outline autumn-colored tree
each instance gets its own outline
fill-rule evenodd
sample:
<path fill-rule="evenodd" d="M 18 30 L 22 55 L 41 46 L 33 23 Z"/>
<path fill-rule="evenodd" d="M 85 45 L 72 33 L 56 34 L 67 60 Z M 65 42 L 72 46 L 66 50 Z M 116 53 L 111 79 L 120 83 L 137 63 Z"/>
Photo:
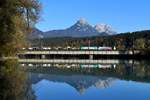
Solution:
<path fill-rule="evenodd" d="M 25 45 L 25 40 L 28 32 L 29 34 L 34 25 L 37 21 L 39 17 L 40 7 L 41 9 L 40 4 L 38 1 L 39 0 L 0 0 L 0 57 L 5 56 L 11 56 L 15 55 L 18 51 L 18 49 Z"/>

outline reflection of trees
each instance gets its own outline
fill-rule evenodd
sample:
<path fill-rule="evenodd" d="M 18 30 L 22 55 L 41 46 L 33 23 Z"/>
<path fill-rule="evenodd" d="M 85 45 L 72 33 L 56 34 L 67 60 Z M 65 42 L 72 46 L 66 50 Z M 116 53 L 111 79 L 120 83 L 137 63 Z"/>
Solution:
<path fill-rule="evenodd" d="M 28 91 L 26 83 L 26 75 L 24 71 L 21 71 L 21 70 L 18 66 L 16 61 L 12 60 L 10 61 L 1 61 L 0 64 L 0 100 L 26 100 L 25 97 L 27 97 L 26 94 L 27 90 Z"/>
<path fill-rule="evenodd" d="M 131 80 L 145 82 L 150 82 L 150 63 L 143 61 L 141 61 L 135 64 L 129 64 L 123 63 L 116 65 L 115 69 L 114 67 L 113 67 L 101 69 L 97 68 L 68 68 L 70 69 L 66 68 L 52 68 L 54 67 L 50 68 L 36 68 L 34 69 L 35 68 L 30 69 L 30 71 L 38 73 L 56 74 L 59 75 L 74 75 L 78 74 L 83 75 L 81 74 L 86 75 L 95 75 L 102 76 L 115 77 L 127 80 Z"/>
<path fill-rule="evenodd" d="M 112 69 L 112 72 L 110 74 L 114 76 L 115 77 L 116 77 L 127 80 L 139 81 L 144 82 L 150 82 L 150 63 L 144 61 L 140 61 L 142 62 L 139 62 L 139 64 L 128 65 L 122 64 L 116 65 L 118 66 L 114 69 Z"/>

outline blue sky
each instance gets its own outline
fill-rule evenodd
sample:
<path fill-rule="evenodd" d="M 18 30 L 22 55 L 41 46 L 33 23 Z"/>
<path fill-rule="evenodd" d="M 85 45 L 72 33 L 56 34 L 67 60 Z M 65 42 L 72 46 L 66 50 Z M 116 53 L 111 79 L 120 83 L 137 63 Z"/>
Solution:
<path fill-rule="evenodd" d="M 90 24 L 94 25 L 98 23 L 102 23 L 111 25 L 114 30 L 118 32 L 129 32 L 141 30 L 145 30 L 150 29 L 150 0 L 39 0 L 42 4 L 43 9 L 42 7 L 41 17 L 38 24 L 35 24 L 37 28 L 43 31 L 46 31 L 56 29 L 64 29 L 69 27 L 75 23 L 75 22 L 81 18 L 85 18 L 89 23 Z"/>

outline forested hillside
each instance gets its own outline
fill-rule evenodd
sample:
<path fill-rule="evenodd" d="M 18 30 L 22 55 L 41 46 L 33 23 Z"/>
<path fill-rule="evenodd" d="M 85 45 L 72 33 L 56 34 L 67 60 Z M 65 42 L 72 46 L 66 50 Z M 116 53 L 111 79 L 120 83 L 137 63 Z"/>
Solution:
<path fill-rule="evenodd" d="M 117 35 L 106 36 L 94 37 L 75 38 L 67 37 L 49 38 L 37 39 L 32 41 L 32 45 L 35 46 L 40 46 L 38 45 L 46 46 L 50 46 L 54 47 L 57 46 L 61 46 L 65 47 L 68 46 L 75 47 L 86 46 L 90 43 L 91 46 L 112 46 L 110 47 L 117 46 L 115 47 L 119 50 L 136 49 L 150 49 L 150 30 L 143 30 L 145 31 L 130 32 L 117 34 Z"/>

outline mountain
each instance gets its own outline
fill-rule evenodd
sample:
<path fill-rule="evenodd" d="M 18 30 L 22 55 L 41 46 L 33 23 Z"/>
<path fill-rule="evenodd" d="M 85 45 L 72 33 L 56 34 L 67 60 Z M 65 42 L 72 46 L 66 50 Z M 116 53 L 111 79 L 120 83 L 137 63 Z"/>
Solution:
<path fill-rule="evenodd" d="M 102 24 L 98 24 L 93 27 L 92 25 L 88 24 L 88 23 L 85 19 L 82 19 L 78 20 L 75 24 L 68 28 L 63 30 L 54 30 L 42 33 L 44 34 L 44 37 L 84 37 L 99 36 L 103 36 L 112 35 L 116 33 L 116 32 L 112 30 L 112 28 L 108 25 Z"/>
<path fill-rule="evenodd" d="M 37 28 L 33 28 L 32 31 L 32 32 L 33 33 L 29 34 L 28 39 L 32 40 L 30 39 L 36 39 L 43 38 L 44 37 L 44 33 L 38 29 Z"/>
<path fill-rule="evenodd" d="M 61 30 L 53 30 L 45 32 L 43 32 L 36 28 L 34 28 L 32 34 L 29 35 L 29 39 L 34 39 L 41 38 L 45 37 L 43 38 L 54 37 L 87 37 L 98 36 L 102 36 L 113 35 L 117 33 L 114 31 L 113 30 L 111 27 L 111 26 L 104 24 L 98 24 L 94 26 L 90 25 L 85 19 L 81 19 L 79 20 L 75 23 L 75 24 L 68 28 Z"/>
<path fill-rule="evenodd" d="M 104 24 L 97 24 L 97 26 L 96 24 L 94 28 L 100 33 L 107 33 L 108 35 L 112 35 L 116 34 L 116 32 L 112 30 L 111 26 Z"/>

